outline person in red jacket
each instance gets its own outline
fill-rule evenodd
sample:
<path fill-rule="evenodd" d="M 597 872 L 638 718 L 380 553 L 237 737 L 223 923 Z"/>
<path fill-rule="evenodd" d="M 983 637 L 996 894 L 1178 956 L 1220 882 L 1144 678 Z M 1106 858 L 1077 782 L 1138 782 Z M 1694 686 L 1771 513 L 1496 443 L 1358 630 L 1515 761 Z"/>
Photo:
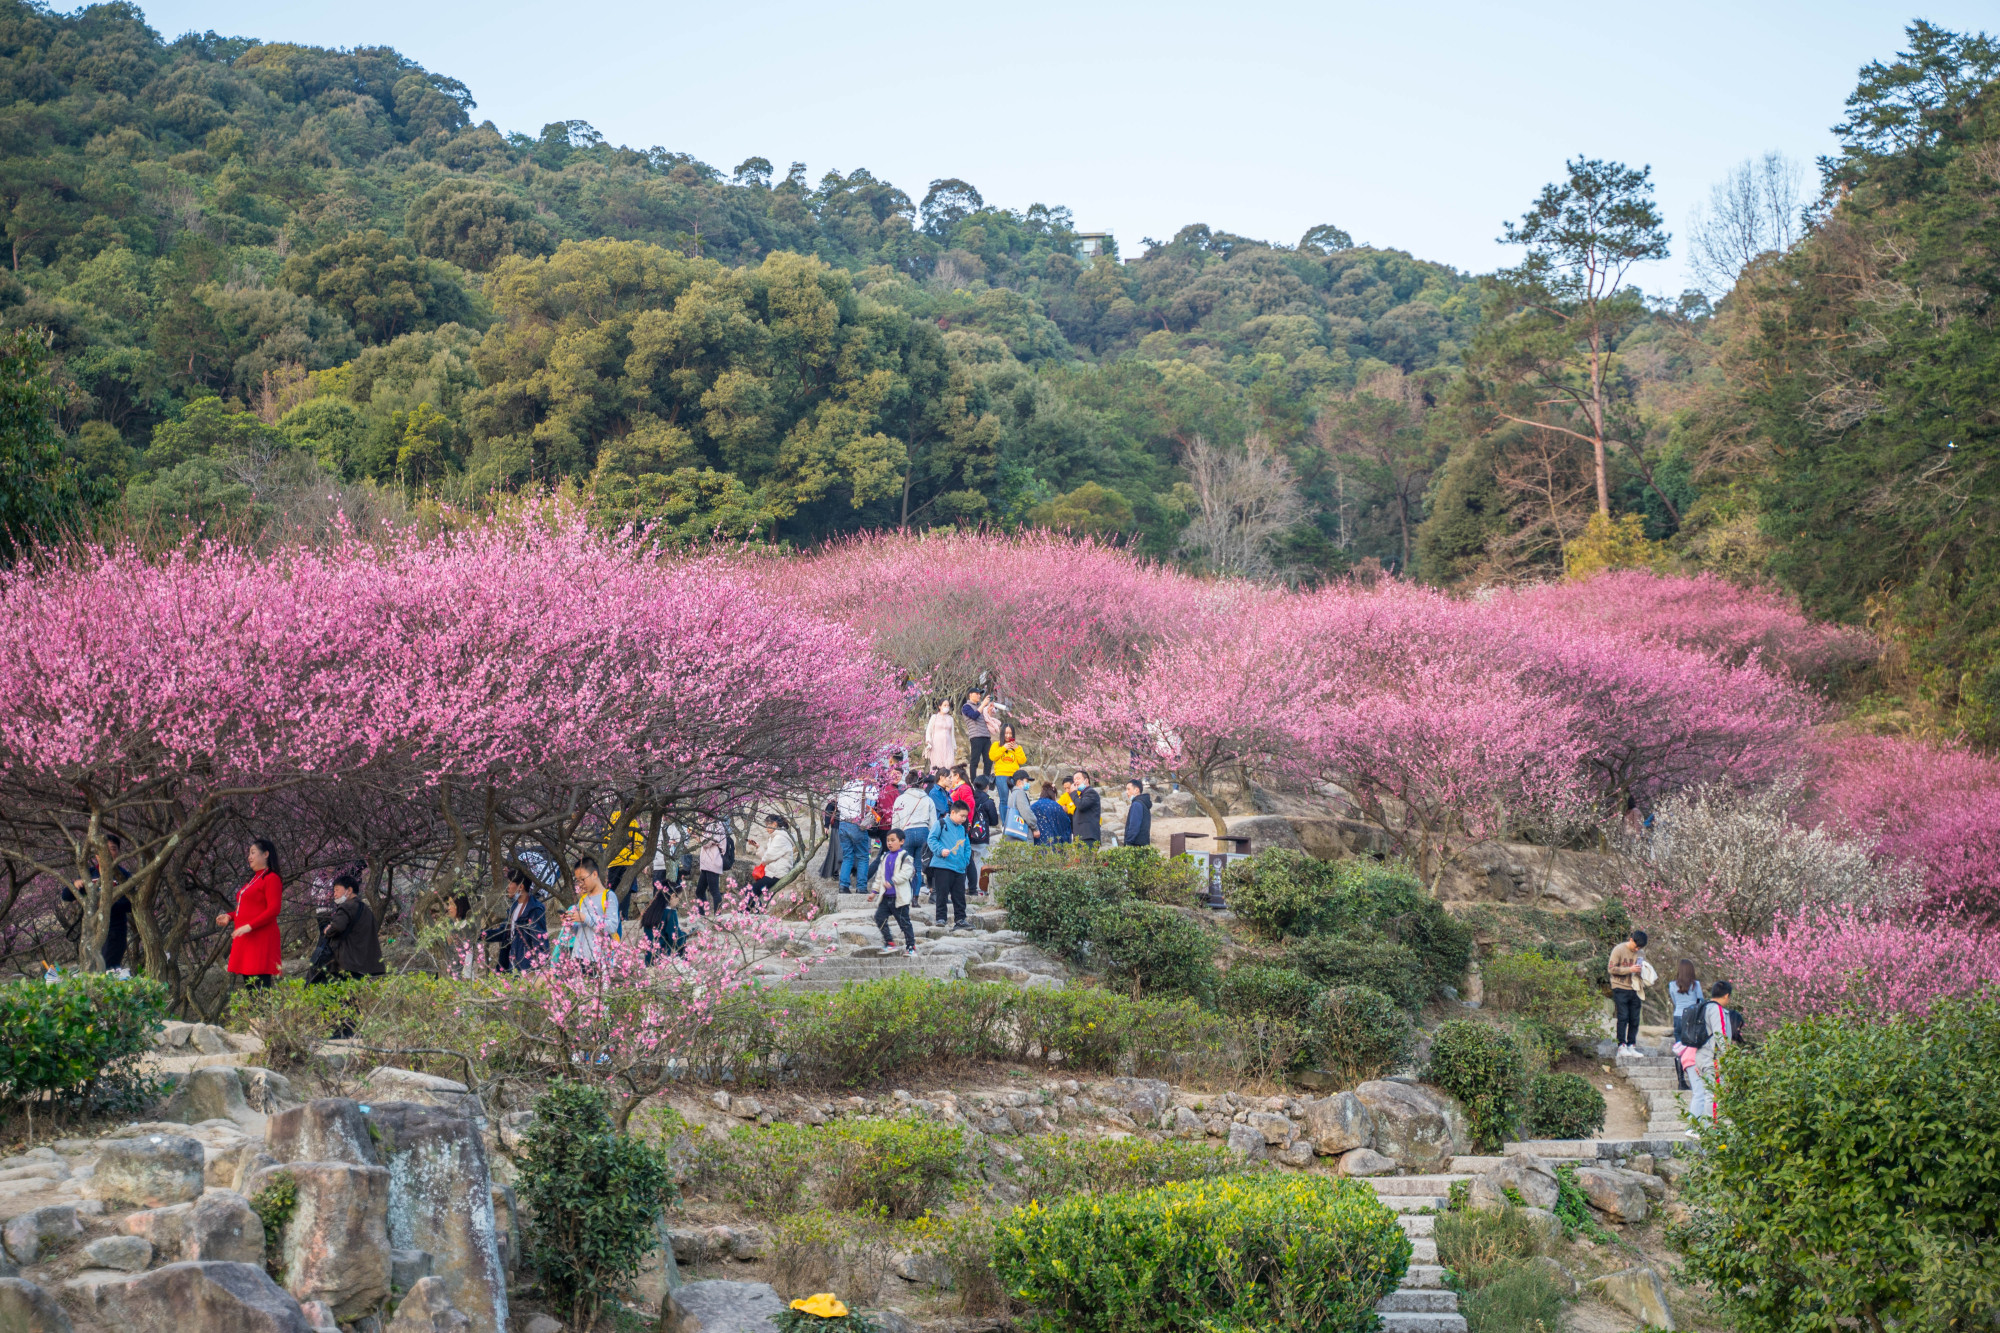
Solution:
<path fill-rule="evenodd" d="M 227 971 L 244 977 L 246 987 L 271 986 L 281 969 L 281 941 L 277 922 L 281 905 L 282 887 L 275 844 L 270 839 L 260 838 L 252 840 L 246 854 L 252 877 L 239 891 L 235 912 L 218 914 L 216 924 L 234 927 Z"/>

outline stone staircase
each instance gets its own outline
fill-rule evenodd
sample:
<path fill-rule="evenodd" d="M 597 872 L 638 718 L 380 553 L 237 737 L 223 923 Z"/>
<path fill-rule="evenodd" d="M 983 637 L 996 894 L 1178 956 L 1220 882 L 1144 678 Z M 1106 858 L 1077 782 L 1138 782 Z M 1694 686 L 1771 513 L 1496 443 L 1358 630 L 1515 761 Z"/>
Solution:
<path fill-rule="evenodd" d="M 1369 1182 L 1382 1202 L 1399 1215 L 1399 1224 L 1411 1239 L 1414 1252 L 1401 1287 L 1377 1305 L 1385 1333 L 1466 1333 L 1466 1320 L 1458 1311 L 1458 1295 L 1444 1284 L 1444 1271 L 1437 1261 L 1434 1214 L 1446 1208 L 1451 1184 L 1472 1179 L 1466 1174 L 1371 1178 Z"/>
<path fill-rule="evenodd" d="M 1615 1068 L 1639 1093 L 1648 1106 L 1647 1136 L 1688 1138 L 1685 1116 L 1691 1094 L 1678 1089 L 1675 1060 L 1671 1054 L 1655 1053 L 1642 1047 L 1642 1054 L 1620 1053 L 1616 1058 Z"/>
<path fill-rule="evenodd" d="M 785 981 L 797 963 L 788 963 L 765 974 L 794 991 L 836 991 L 849 982 L 878 980 L 898 976 L 914 976 L 930 979 L 964 979 L 966 959 L 962 956 L 942 955 L 912 957 L 896 952 L 879 956 L 833 956 L 816 959 L 803 975 Z"/>

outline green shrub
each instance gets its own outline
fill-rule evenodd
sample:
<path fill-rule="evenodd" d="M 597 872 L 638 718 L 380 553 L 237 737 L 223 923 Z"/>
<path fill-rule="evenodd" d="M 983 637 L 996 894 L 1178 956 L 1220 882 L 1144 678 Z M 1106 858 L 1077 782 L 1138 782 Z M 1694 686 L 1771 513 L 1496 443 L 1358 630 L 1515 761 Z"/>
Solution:
<path fill-rule="evenodd" d="M 1145 901 L 1124 901 L 1101 909 L 1093 920 L 1092 957 L 1104 963 L 1112 978 L 1128 986 L 1134 999 L 1144 993 L 1204 997 L 1212 993 L 1216 977 L 1213 961 L 1218 942 L 1214 931 L 1179 910 Z"/>
<path fill-rule="evenodd" d="M 1071 1196 L 1050 1206 L 1032 1201 L 999 1222 L 994 1265 L 1012 1296 L 1031 1307 L 1022 1327 L 1044 1333 L 1124 1333 L 1144 1329 L 1216 1329 L 1368 1330 L 1376 1327 L 1375 1305 L 1400 1284 L 1413 1248 L 1392 1214 L 1364 1183 L 1318 1176 L 1273 1174 L 1177 1183 L 1137 1192 Z"/>
<path fill-rule="evenodd" d="M 1753 1047 L 1731 1046 L 1723 1058 L 1726 1118 L 1698 1130 L 1702 1147 L 1682 1188 L 1696 1219 L 1680 1244 L 1690 1273 L 1713 1287 L 1733 1326 L 1745 1333 L 1776 1333 L 1854 1325 L 1910 1328 L 1925 1316 L 1926 1258 L 2000 1236 L 2000 997 L 1936 1002 L 1928 1017 L 1860 1015 L 1818 1018 L 1784 1026 Z"/>
<path fill-rule="evenodd" d="M 429 1053 L 399 1056 L 397 1065 L 462 1080 L 466 1074 L 463 1061 L 436 1052 L 444 1049 L 473 1055 L 487 1073 L 527 1067 L 530 1053 L 522 1050 L 523 1034 L 491 1001 L 496 993 L 492 978 L 470 980 L 419 973 L 403 974 L 309 985 L 297 980 L 282 980 L 269 987 L 239 991 L 231 996 L 225 1020 L 231 1028 L 255 1033 L 265 1042 L 264 1060 L 283 1073 L 314 1067 L 318 1046 L 346 1027 L 358 1041 L 385 1048 L 429 1048 Z"/>
<path fill-rule="evenodd" d="M 1555 1167 L 1558 1190 L 1557 1200 L 1552 1211 L 1562 1224 L 1566 1237 L 1580 1233 L 1601 1243 L 1614 1243 L 1614 1238 L 1597 1220 L 1589 1204 L 1588 1197 L 1575 1180 L 1575 1173 L 1581 1163 L 1569 1162 Z"/>
<path fill-rule="evenodd" d="M 1308 1019 L 1319 1064 L 1347 1085 L 1373 1079 L 1402 1065 L 1415 1045 L 1418 1032 L 1408 1015 L 1383 993 L 1363 985 L 1345 985 L 1326 990 L 1315 1001 Z"/>
<path fill-rule="evenodd" d="M 1544 1022 L 1564 1032 L 1581 1031 L 1602 1013 L 1602 999 L 1573 965 L 1530 950 L 1490 958 L 1481 965 L 1486 1002 L 1494 1008 Z"/>
<path fill-rule="evenodd" d="M 1023 1139 L 1020 1143 L 1033 1196 L 1046 1202 L 1075 1193 L 1120 1192 L 1221 1176 L 1239 1168 L 1240 1163 L 1223 1148 L 1205 1143 L 1172 1141 L 1150 1142 L 1139 1138 L 1095 1139 L 1061 1134 Z"/>
<path fill-rule="evenodd" d="M 1464 1107 L 1478 1151 L 1496 1151 L 1514 1132 L 1524 1101 L 1524 1071 L 1521 1053 L 1509 1035 L 1492 1026 L 1468 1020 L 1452 1020 L 1442 1024 L 1434 1035 L 1426 1078 L 1459 1100 Z"/>
<path fill-rule="evenodd" d="M 1332 925 L 1331 900 L 1337 880 L 1331 864 L 1297 850 L 1268 849 L 1230 865 L 1225 875 L 1224 894 L 1231 911 L 1258 936 L 1271 942 L 1290 936 L 1313 934 Z"/>
<path fill-rule="evenodd" d="M 1076 962 L 1087 956 L 1097 916 L 1102 909 L 1126 898 L 1116 887 L 1107 892 L 1105 884 L 1079 868 L 1036 865 L 1005 878 L 998 888 L 999 903 L 1007 910 L 1009 927 L 1024 932 L 1036 945 Z"/>
<path fill-rule="evenodd" d="M 855 1086 L 884 1082 L 907 1068 L 942 1069 L 964 1060 L 992 1058 L 1007 1038 L 999 1026 L 1019 993 L 1008 987 L 944 983 L 908 976 L 846 985 L 839 990 L 794 995 L 777 1030 L 779 1044 L 803 1077 L 826 1085 Z"/>
<path fill-rule="evenodd" d="M 1291 849 L 1270 849 L 1230 866 L 1226 894 L 1233 912 L 1266 940 L 1323 934 L 1385 938 L 1404 945 L 1418 958 L 1425 979 L 1419 1003 L 1445 986 L 1459 986 L 1472 956 L 1473 933 L 1426 893 L 1421 878 L 1404 862 L 1379 862 L 1363 857 L 1324 861 Z"/>
<path fill-rule="evenodd" d="M 827 1147 L 824 1133 L 797 1125 L 775 1123 L 767 1127 L 744 1125 L 731 1130 L 725 1139 L 704 1138 L 696 1147 L 689 1171 L 689 1187 L 703 1193 L 724 1197 L 754 1216 L 770 1220 L 797 1211 L 802 1205 L 807 1184 L 821 1165 Z"/>
<path fill-rule="evenodd" d="M 1607 1114 L 1603 1094 L 1584 1076 L 1565 1072 L 1542 1072 L 1532 1079 L 1529 1090 L 1528 1130 L 1532 1138 L 1579 1139 L 1588 1137 L 1602 1128 Z"/>
<path fill-rule="evenodd" d="M 297 1187 L 295 1178 L 289 1172 L 278 1172 L 272 1176 L 266 1186 L 247 1201 L 260 1221 L 264 1237 L 266 1270 L 275 1278 L 281 1278 L 283 1271 L 283 1228 L 291 1221 L 297 1210 Z"/>
<path fill-rule="evenodd" d="M 674 1193 L 669 1163 L 658 1148 L 613 1131 L 603 1090 L 560 1081 L 536 1102 L 535 1117 L 523 1137 L 516 1182 L 526 1223 L 525 1256 L 554 1308 L 565 1312 L 571 1328 L 592 1328 L 601 1308 L 637 1274 L 646 1254 L 658 1243 L 657 1220 Z"/>
<path fill-rule="evenodd" d="M 52 985 L 39 980 L 0 983 L 0 1096 L 25 1103 L 50 1093 L 58 1104 L 90 1108 L 116 1102 L 116 1109 L 138 1109 L 130 1104 L 144 1098 L 152 1086 L 136 1067 L 165 1019 L 168 993 L 158 982 L 145 978 L 123 979 L 96 974 L 71 974 Z"/>
<path fill-rule="evenodd" d="M 1559 1063 L 1569 1053 L 1570 1041 L 1568 1032 L 1543 1020 L 1531 1018 L 1515 1019 L 1510 1028 L 1529 1068 L 1536 1072 L 1545 1072 Z"/>
<path fill-rule="evenodd" d="M 1570 1285 L 1547 1268 L 1529 1262 L 1504 1266 L 1478 1287 L 1461 1287 L 1460 1311 L 1466 1321 L 1467 1333 L 1557 1333 L 1565 1327 L 1564 1316 Z"/>
<path fill-rule="evenodd" d="M 1169 857 L 1151 846 L 1106 848 L 1098 851 L 1089 862 L 1091 875 L 1108 895 L 1126 895 L 1150 902 L 1179 907 L 1194 907 L 1207 896 L 1205 873 L 1190 856 Z"/>
<path fill-rule="evenodd" d="M 879 1326 L 857 1311 L 851 1309 L 844 1315 L 825 1317 L 799 1309 L 787 1308 L 772 1317 L 778 1333 L 875 1333 Z"/>
<path fill-rule="evenodd" d="M 1326 986 L 1363 985 L 1387 994 L 1407 1011 L 1416 1012 L 1430 993 L 1430 984 L 1420 960 L 1409 948 L 1380 936 L 1364 937 L 1321 935 L 1292 940 L 1287 947 L 1287 961 L 1297 970 Z"/>
<path fill-rule="evenodd" d="M 964 1139 L 960 1130 L 925 1122 L 885 1119 L 853 1119 L 841 1121 L 830 1131 L 831 1149 L 826 1194 L 829 1205 L 838 1209 L 874 1211 L 892 1220 L 908 1220 L 922 1215 L 943 1203 L 964 1172 Z"/>
<path fill-rule="evenodd" d="M 1325 987 L 1296 968 L 1246 963 L 1235 965 L 1220 975 L 1217 985 L 1218 1004 L 1223 1011 L 1233 1015 L 1255 1014 L 1304 1021 Z"/>

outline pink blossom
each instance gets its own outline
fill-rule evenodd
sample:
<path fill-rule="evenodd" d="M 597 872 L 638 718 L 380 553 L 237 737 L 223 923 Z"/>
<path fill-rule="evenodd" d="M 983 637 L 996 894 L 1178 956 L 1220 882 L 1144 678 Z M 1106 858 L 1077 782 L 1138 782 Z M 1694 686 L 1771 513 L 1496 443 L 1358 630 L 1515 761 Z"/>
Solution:
<path fill-rule="evenodd" d="M 1805 907 L 1761 937 L 1722 935 L 1724 970 L 1759 1017 L 1782 1021 L 1856 1008 L 1875 1015 L 1924 1014 L 1939 999 L 1967 995 L 2000 982 L 2000 935 L 1960 922 L 1916 919 L 1904 913 L 1852 907 Z"/>
<path fill-rule="evenodd" d="M 1987 919 L 2000 917 L 2000 762 L 1966 749 L 1943 748 L 1910 740 L 1856 737 L 1827 742 L 1817 747 L 1816 797 L 1810 808 L 1811 816 L 1864 839 L 1880 857 L 1907 862 L 1921 868 L 1932 903 L 1951 903 Z"/>

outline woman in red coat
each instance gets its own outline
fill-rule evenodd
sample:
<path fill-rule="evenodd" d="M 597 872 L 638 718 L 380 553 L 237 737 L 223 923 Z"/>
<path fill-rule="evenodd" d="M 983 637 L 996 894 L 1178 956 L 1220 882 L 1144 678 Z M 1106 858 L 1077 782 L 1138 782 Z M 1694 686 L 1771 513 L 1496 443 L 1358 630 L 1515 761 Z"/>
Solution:
<path fill-rule="evenodd" d="M 227 971 L 245 977 L 247 987 L 270 986 L 281 969 L 281 942 L 277 921 L 281 906 L 282 882 L 279 874 L 275 844 L 266 838 L 253 839 L 247 850 L 247 861 L 254 875 L 239 892 L 235 912 L 218 914 L 217 925 L 234 925 Z"/>

